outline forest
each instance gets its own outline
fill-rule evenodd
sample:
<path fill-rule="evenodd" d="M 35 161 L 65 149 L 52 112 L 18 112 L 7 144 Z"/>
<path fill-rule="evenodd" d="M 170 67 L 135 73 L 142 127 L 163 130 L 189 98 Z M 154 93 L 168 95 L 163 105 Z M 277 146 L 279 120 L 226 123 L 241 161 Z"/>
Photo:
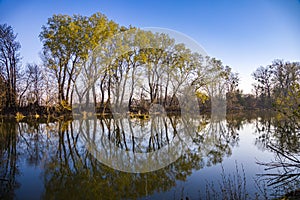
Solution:
<path fill-rule="evenodd" d="M 168 113 L 180 113 L 180 96 L 184 96 L 186 90 L 197 98 L 199 112 L 210 112 L 213 98 L 226 99 L 226 106 L 227 112 L 234 112 L 263 109 L 275 110 L 289 117 L 300 117 L 300 63 L 276 59 L 267 66 L 259 66 L 251 75 L 254 81 L 253 88 L 253 94 L 244 94 L 239 87 L 239 74 L 233 71 L 231 67 L 223 64 L 221 60 L 198 54 L 181 43 L 177 44 L 175 39 L 166 34 L 142 30 L 131 26 L 127 27 L 121 26 L 100 13 L 96 13 L 88 17 L 80 15 L 53 15 L 42 28 L 39 37 L 43 47 L 40 55 L 42 62 L 22 64 L 21 46 L 12 27 L 7 24 L 0 24 L 0 111 L 1 115 L 22 116 L 46 116 L 50 115 L 61 116 L 70 114 L 74 106 L 82 104 L 93 104 L 97 113 L 102 114 L 112 113 L 112 109 L 126 108 L 130 113 L 148 113 L 152 105 L 161 105 Z"/>

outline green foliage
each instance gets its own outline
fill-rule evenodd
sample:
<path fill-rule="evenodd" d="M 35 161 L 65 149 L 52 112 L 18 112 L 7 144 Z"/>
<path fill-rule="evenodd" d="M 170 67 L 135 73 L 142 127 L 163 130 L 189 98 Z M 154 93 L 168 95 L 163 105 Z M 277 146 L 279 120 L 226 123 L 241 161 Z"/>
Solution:
<path fill-rule="evenodd" d="M 72 108 L 68 103 L 67 101 L 63 100 L 62 100 L 60 104 L 61 105 L 63 110 L 67 110 L 71 111 L 72 109 Z"/>
<path fill-rule="evenodd" d="M 121 27 L 99 12 L 89 16 L 75 15 L 71 16 L 58 14 L 51 16 L 43 27 L 39 36 L 43 46 L 42 58 L 47 71 L 41 76 L 37 65 L 29 68 L 27 80 L 22 84 L 19 97 L 19 106 L 24 105 L 28 94 L 35 99 L 37 104 L 44 102 L 58 102 L 57 108 L 64 110 L 70 110 L 74 94 L 80 92 L 74 83 L 81 77 L 87 88 L 83 93 L 87 93 L 90 89 L 96 103 L 99 96 L 101 106 L 113 104 L 123 106 L 127 93 L 129 97 L 128 107 L 131 107 L 134 99 L 140 102 L 158 103 L 173 109 L 178 107 L 178 96 L 183 89 L 189 86 L 195 86 L 194 92 L 198 91 L 204 95 L 199 96 L 201 102 L 207 101 L 213 96 L 220 96 L 224 99 L 226 93 L 234 93 L 238 86 L 238 75 L 232 72 L 229 66 L 224 67 L 221 61 L 214 58 L 204 58 L 200 55 L 192 51 L 183 44 L 176 44 L 175 39 L 164 33 L 155 33 L 148 31 L 144 31 L 134 27 Z M 47 75 L 55 77 L 56 89 L 51 89 L 52 94 L 48 94 L 50 90 L 41 92 L 40 86 L 47 83 L 39 79 L 47 79 Z M 11 102 L 17 95 L 8 95 L 7 91 L 5 97 L 0 99 Z M 9 26 L 10 38 L 15 41 L 16 37 Z M 14 41 L 15 51 L 17 53 L 20 47 L 18 42 Z M 10 82 L 6 77 L 2 75 L 4 84 Z M 42 96 L 47 92 L 47 99 L 43 101 Z M 118 97 L 113 99 L 113 95 Z M 17 59 L 19 56 L 14 54 Z M 218 89 L 217 93 L 213 92 Z"/>
<path fill-rule="evenodd" d="M 254 79 L 257 81 L 254 87 L 258 99 L 258 103 L 260 107 L 270 108 L 272 107 L 283 114 L 289 116 L 299 116 L 299 94 L 300 72 L 300 62 L 285 62 L 282 60 L 274 60 L 272 64 L 265 67 L 261 67 L 256 70 L 253 74 Z"/>
<path fill-rule="evenodd" d="M 286 116 L 290 118 L 296 118 L 300 119 L 300 85 L 299 83 L 295 83 L 290 86 L 286 96 L 278 96 L 276 99 L 275 106 L 277 110 L 278 111 Z"/>
<path fill-rule="evenodd" d="M 210 98 L 204 93 L 199 91 L 198 91 L 196 91 L 196 95 L 203 104 Z"/>
<path fill-rule="evenodd" d="M 277 111 L 291 119 L 295 120 L 300 119 L 300 63 L 295 62 L 291 63 L 287 62 L 283 63 L 285 62 L 278 60 L 273 62 L 274 72 L 274 93 L 275 103 L 274 105 Z"/>
<path fill-rule="evenodd" d="M 80 77 L 86 80 L 87 88 L 93 87 L 93 95 L 95 101 L 97 91 L 94 85 L 99 83 L 100 89 L 101 104 L 104 104 L 104 97 L 107 97 L 107 102 L 114 101 L 113 105 L 122 106 L 125 94 L 129 93 L 129 99 L 128 106 L 131 107 L 133 98 L 141 100 L 143 95 L 152 103 L 157 102 L 170 106 L 176 102 L 174 99 L 178 93 L 180 88 L 189 85 L 193 85 L 206 96 L 201 95 L 201 101 L 207 101 L 212 94 L 210 90 L 222 87 L 220 94 L 230 90 L 232 92 L 236 90 L 238 83 L 238 79 L 237 74 L 232 73 L 230 67 L 222 65 L 222 62 L 214 58 L 206 58 L 209 64 L 204 66 L 202 57 L 196 53 L 194 53 L 183 44 L 176 44 L 174 39 L 167 34 L 144 31 L 131 27 L 120 27 L 115 23 L 108 20 L 103 14 L 97 13 L 89 17 L 74 15 L 73 17 L 65 15 L 56 15 L 48 19 L 47 25 L 43 26 L 40 38 L 44 46 L 44 56 L 46 66 L 54 73 L 57 80 L 58 94 L 58 102 L 68 102 L 70 105 L 72 86 L 82 71 L 85 77 Z M 216 83 L 215 79 L 218 79 L 219 86 L 208 87 Z M 141 87 L 147 94 L 139 94 Z M 118 98 L 111 99 L 111 93 Z"/>
<path fill-rule="evenodd" d="M 17 121 L 20 121 L 26 117 L 22 114 L 23 113 L 17 112 L 16 115 L 16 117 L 15 117 Z"/>
<path fill-rule="evenodd" d="M 89 17 L 78 15 L 74 15 L 73 17 L 66 15 L 54 15 L 48 19 L 47 25 L 43 26 L 40 34 L 40 38 L 43 43 L 44 49 L 43 47 L 44 61 L 46 66 L 53 71 L 57 80 L 59 102 L 66 101 L 69 103 L 71 94 L 72 87 L 82 67 L 82 63 L 88 59 L 89 52 L 101 44 L 101 42 L 115 33 L 118 27 L 114 22 L 110 21 L 103 15 L 99 13 L 97 13 Z"/>

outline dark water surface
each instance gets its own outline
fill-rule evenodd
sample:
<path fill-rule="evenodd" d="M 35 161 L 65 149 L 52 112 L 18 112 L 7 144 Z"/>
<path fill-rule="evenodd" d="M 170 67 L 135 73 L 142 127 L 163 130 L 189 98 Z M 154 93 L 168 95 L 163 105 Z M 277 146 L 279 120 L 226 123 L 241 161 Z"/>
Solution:
<path fill-rule="evenodd" d="M 199 116 L 189 121 L 194 127 L 193 134 L 185 130 L 181 116 L 155 116 L 148 119 L 124 118 L 115 119 L 107 118 L 94 120 L 54 121 L 46 123 L 29 122 L 18 122 L 4 118 L 0 120 L 0 199 L 148 199 L 222 199 L 235 197 L 239 199 L 272 198 L 294 190 L 298 188 L 299 176 L 294 176 L 294 179 L 284 179 L 282 168 L 278 167 L 270 171 L 266 171 L 267 166 L 261 164 L 275 163 L 281 159 L 287 163 L 291 161 L 281 155 L 285 152 L 291 153 L 297 158 L 299 147 L 299 133 L 290 127 L 288 123 L 282 124 L 280 120 L 273 116 L 255 116 L 247 114 L 244 115 L 228 115 L 226 119 L 211 119 L 207 116 Z M 289 173 L 299 174 L 299 166 Z M 275 176 L 260 176 L 271 173 Z M 289 181 L 289 186 L 283 181 Z"/>

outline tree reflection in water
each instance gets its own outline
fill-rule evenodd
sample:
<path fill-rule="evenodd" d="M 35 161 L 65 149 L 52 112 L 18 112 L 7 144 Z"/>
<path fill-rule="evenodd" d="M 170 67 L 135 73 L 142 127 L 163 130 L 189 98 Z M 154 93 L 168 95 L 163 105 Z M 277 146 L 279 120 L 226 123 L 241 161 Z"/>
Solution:
<path fill-rule="evenodd" d="M 214 165 L 222 161 L 224 156 L 231 156 L 231 148 L 238 143 L 238 135 L 235 130 L 241 125 L 235 122 L 213 121 L 204 116 L 193 119 L 189 122 L 195 124 L 196 130 L 193 136 L 192 144 L 185 149 L 185 153 L 174 162 L 167 166 L 156 171 L 145 173 L 128 173 L 115 170 L 101 163 L 89 152 L 80 132 L 80 128 L 88 126 L 86 135 L 92 140 L 99 142 L 109 140 L 119 148 L 133 152 L 152 152 L 165 147 L 173 141 L 176 135 L 180 134 L 181 129 L 179 116 L 167 116 L 161 117 L 157 116 L 148 120 L 132 119 L 127 119 L 100 118 L 89 123 L 84 120 L 80 121 L 59 121 L 48 123 L 28 123 L 4 122 L 0 123 L 1 132 L 0 137 L 1 141 L 0 145 L 1 161 L 0 169 L 1 175 L 1 197 L 9 197 L 20 184 L 15 181 L 18 174 L 18 160 L 26 160 L 28 165 L 43 166 L 42 174 L 44 185 L 43 198 L 48 199 L 85 198 L 130 199 L 143 198 L 158 192 L 167 191 L 176 186 L 176 181 L 185 181 L 191 175 L 193 170 L 198 170 L 206 166 Z"/>
<path fill-rule="evenodd" d="M 17 181 L 16 177 L 21 175 L 25 172 L 20 171 L 20 166 L 24 162 L 29 166 L 37 166 L 42 164 L 45 160 L 47 156 L 48 151 L 47 147 L 51 145 L 52 142 L 48 136 L 48 130 L 46 124 L 32 123 L 18 123 L 13 119 L 2 119 L 0 123 L 0 187 L 0 199 L 5 198 L 11 199 L 11 198 L 15 197 L 15 189 L 18 189 L 21 185 L 21 183 Z"/>
<path fill-rule="evenodd" d="M 18 187 L 18 183 L 16 181 L 15 177 L 19 172 L 16 165 L 18 157 L 17 156 L 17 150 L 16 146 L 17 140 L 17 136 L 16 131 L 17 127 L 15 122 L 8 121 L 4 124 L 2 120 L 2 123 L 0 123 L 0 153 L 1 157 L 0 164 L 0 198 L 6 197 L 11 198 L 14 196 L 14 192 L 13 194 L 14 189 Z"/>
<path fill-rule="evenodd" d="M 262 174 L 259 174 L 261 180 L 266 181 L 267 185 L 274 188 L 274 193 L 273 195 L 277 197 L 282 195 L 291 196 L 294 198 L 300 198 L 300 194 L 299 190 L 300 186 L 300 130 L 299 121 L 297 121 L 285 118 L 282 116 L 278 116 L 272 117 L 266 116 L 260 119 L 257 124 L 257 132 L 259 133 L 259 137 L 257 139 L 257 144 L 262 148 L 264 148 L 274 152 L 275 156 L 274 157 L 275 159 L 269 162 L 263 161 L 256 162 L 260 165 L 264 166 L 266 172 Z"/>

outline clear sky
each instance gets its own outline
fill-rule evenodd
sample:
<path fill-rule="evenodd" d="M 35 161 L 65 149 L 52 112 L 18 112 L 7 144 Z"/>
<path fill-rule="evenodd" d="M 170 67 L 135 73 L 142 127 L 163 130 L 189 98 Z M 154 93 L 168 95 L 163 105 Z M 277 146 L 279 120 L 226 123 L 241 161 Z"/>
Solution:
<path fill-rule="evenodd" d="M 6 23 L 12 26 L 22 46 L 21 50 L 22 64 L 35 62 L 40 63 L 39 53 L 43 47 L 38 37 L 41 30 L 41 26 L 46 24 L 48 18 L 55 14 L 79 14 L 88 16 L 96 12 L 100 12 L 104 14 L 110 19 L 124 26 L 132 25 L 138 27 L 159 27 L 171 29 L 184 33 L 198 42 L 211 57 L 215 57 L 223 61 L 224 65 L 228 65 L 240 74 L 241 82 L 239 87 L 247 93 L 251 92 L 251 85 L 252 81 L 251 74 L 257 67 L 268 65 L 275 59 L 283 59 L 289 61 L 300 61 L 300 0 L 193 0 L 184 0 L 178 1 L 172 0 L 53 0 L 0 0 L 0 23 Z"/>

